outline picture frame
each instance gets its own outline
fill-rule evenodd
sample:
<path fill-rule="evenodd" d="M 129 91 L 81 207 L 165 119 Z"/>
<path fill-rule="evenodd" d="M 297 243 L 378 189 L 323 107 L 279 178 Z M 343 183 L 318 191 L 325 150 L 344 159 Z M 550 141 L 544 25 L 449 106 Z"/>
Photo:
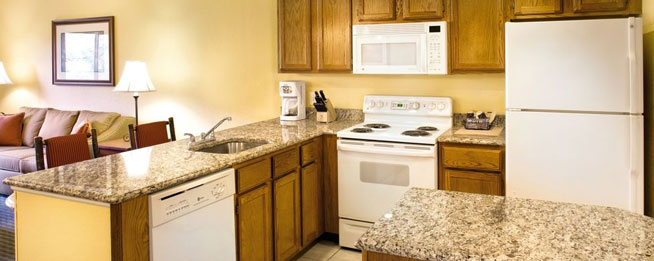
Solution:
<path fill-rule="evenodd" d="M 114 35 L 114 16 L 100 17 L 52 21 L 52 85 L 93 86 L 115 86 Z"/>

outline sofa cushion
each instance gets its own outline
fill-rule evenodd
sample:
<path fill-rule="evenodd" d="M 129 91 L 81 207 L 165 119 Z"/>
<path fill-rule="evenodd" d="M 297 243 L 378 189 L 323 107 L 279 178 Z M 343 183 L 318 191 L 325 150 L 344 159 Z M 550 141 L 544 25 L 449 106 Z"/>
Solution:
<path fill-rule="evenodd" d="M 120 115 L 120 114 L 113 112 L 98 112 L 82 110 L 80 113 L 75 124 L 77 126 L 86 122 L 90 122 L 93 129 L 95 129 L 97 134 L 99 135 L 108 129 Z"/>
<path fill-rule="evenodd" d="M 17 114 L 11 115 L 0 115 L 0 146 L 18 146 L 22 145 L 22 127 L 23 119 L 26 114 L 22 112 Z"/>
<path fill-rule="evenodd" d="M 53 109 L 48 109 L 46 116 L 40 131 L 38 135 L 45 140 L 55 137 L 70 135 L 71 132 L 79 114 L 79 111 L 64 111 Z"/>
<path fill-rule="evenodd" d="M 23 120 L 22 141 L 23 146 L 34 147 L 34 138 L 38 135 L 45 118 L 48 108 L 37 108 L 21 107 L 20 111 L 25 113 L 25 116 Z"/>
<path fill-rule="evenodd" d="M 4 151 L 0 152 L 0 169 L 10 171 L 26 173 L 23 170 L 22 161 L 31 157 L 35 157 L 35 150 L 32 148 L 24 148 L 22 149 Z"/>
<path fill-rule="evenodd" d="M 86 121 L 81 123 L 76 123 L 71 132 L 71 135 L 80 134 L 87 134 L 91 132 L 90 122 Z"/>
<path fill-rule="evenodd" d="M 22 173 L 28 173 L 35 172 L 38 170 L 36 164 L 36 156 L 30 156 L 32 157 L 25 158 L 20 162 L 21 170 Z M 44 163 L 47 169 L 47 164 L 45 161 Z"/>

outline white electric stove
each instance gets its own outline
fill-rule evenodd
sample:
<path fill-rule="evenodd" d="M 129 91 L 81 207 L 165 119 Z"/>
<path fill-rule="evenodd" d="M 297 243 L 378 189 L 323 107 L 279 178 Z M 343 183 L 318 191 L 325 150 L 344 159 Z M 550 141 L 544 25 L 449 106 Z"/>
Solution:
<path fill-rule="evenodd" d="M 352 248 L 358 239 L 374 222 L 387 213 L 409 188 L 416 187 L 437 189 L 437 137 L 452 127 L 452 99 L 445 97 L 369 96 L 365 96 L 363 109 L 366 118 L 363 123 L 338 132 L 339 214 L 340 219 L 339 238 L 341 246 Z"/>

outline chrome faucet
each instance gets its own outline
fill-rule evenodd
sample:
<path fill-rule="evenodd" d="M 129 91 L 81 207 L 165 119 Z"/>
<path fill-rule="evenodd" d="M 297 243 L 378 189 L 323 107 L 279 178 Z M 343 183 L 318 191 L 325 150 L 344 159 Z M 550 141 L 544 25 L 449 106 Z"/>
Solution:
<path fill-rule="evenodd" d="M 232 117 L 226 117 L 220 121 L 215 125 L 206 133 L 202 133 L 200 136 L 200 140 L 203 141 L 207 139 L 207 137 L 211 137 L 210 138 L 214 136 L 214 130 L 224 123 L 226 121 L 231 121 L 232 119 Z"/>

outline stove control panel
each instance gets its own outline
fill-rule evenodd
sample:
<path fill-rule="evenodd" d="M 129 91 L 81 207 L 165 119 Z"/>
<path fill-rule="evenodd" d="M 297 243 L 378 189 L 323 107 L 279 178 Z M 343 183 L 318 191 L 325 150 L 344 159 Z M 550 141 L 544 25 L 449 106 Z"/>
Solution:
<path fill-rule="evenodd" d="M 364 112 L 367 113 L 393 114 L 412 115 L 439 116 L 443 116 L 452 117 L 452 100 L 448 97 L 419 97 L 397 96 L 365 96 L 364 101 Z"/>

